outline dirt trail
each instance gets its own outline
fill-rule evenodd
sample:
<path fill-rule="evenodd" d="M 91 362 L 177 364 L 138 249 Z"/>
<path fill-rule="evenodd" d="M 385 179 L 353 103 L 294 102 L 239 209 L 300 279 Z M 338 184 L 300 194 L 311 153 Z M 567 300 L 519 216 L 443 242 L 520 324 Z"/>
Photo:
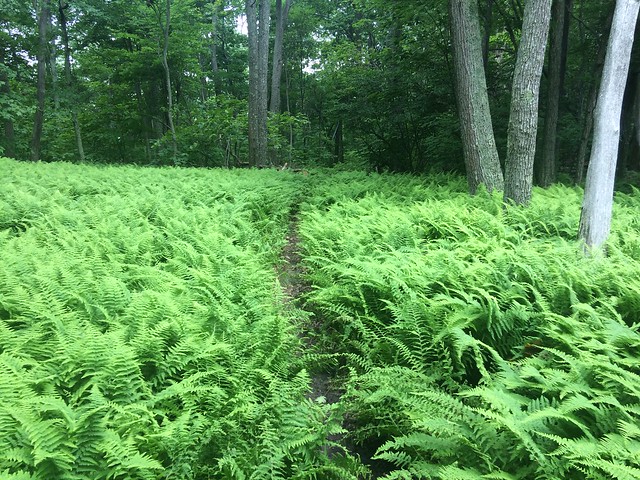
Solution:
<path fill-rule="evenodd" d="M 298 230 L 300 220 L 296 211 L 290 218 L 289 228 L 286 237 L 286 243 L 282 251 L 282 263 L 276 268 L 280 284 L 284 294 L 284 306 L 288 308 L 306 310 L 302 295 L 311 289 L 311 285 L 305 280 L 305 271 L 301 262 L 300 241 Z M 307 397 L 313 400 L 323 396 L 327 403 L 339 403 L 342 392 L 337 385 L 333 374 L 309 366 L 311 378 L 311 389 Z M 314 350 L 317 338 L 315 332 L 322 332 L 322 320 L 320 316 L 313 315 L 301 325 L 300 333 L 305 349 Z M 375 479 L 387 472 L 369 459 L 372 453 L 346 443 L 337 436 L 330 440 L 342 443 L 353 454 L 359 456 L 371 470 L 371 479 Z"/>
<path fill-rule="evenodd" d="M 285 298 L 285 306 L 304 309 L 302 295 L 311 288 L 304 278 L 304 269 L 301 263 L 300 240 L 298 233 L 299 219 L 295 212 L 291 217 L 285 245 L 282 252 L 282 262 L 278 269 L 278 276 Z M 331 385 L 331 376 L 323 372 L 311 372 L 312 388 L 309 394 L 309 398 L 315 399 L 323 396 L 328 403 L 336 403 L 339 399 L 339 394 Z M 307 349 L 314 348 L 313 331 L 317 331 L 319 327 L 313 317 L 302 326 L 300 334 Z"/>

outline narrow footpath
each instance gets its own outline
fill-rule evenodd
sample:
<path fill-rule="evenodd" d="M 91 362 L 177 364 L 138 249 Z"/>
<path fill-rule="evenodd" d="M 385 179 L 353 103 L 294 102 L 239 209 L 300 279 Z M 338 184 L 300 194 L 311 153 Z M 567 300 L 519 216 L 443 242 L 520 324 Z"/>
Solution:
<path fill-rule="evenodd" d="M 292 213 L 286 238 L 286 243 L 282 251 L 282 261 L 277 268 L 278 277 L 284 296 L 284 308 L 306 310 L 303 298 L 304 293 L 310 290 L 312 286 L 305 280 L 305 271 L 301 261 L 302 257 L 300 251 L 300 239 L 298 231 L 300 219 L 296 208 Z M 307 397 L 314 400 L 322 396 L 328 404 L 339 403 L 342 392 L 336 384 L 334 374 L 326 372 L 320 369 L 308 368 L 311 376 L 311 389 Z M 304 344 L 305 349 L 311 351 L 315 350 L 317 333 L 322 331 L 322 317 L 318 315 L 311 315 L 302 325 L 300 329 L 300 336 Z M 343 439 L 337 437 L 330 440 L 343 444 L 352 454 L 359 456 L 371 470 L 371 479 L 376 479 L 388 472 L 369 457 L 371 453 L 351 445 Z"/>
<path fill-rule="evenodd" d="M 299 219 L 298 214 L 294 212 L 291 217 L 285 245 L 282 252 L 282 262 L 278 269 L 278 276 L 284 295 L 285 307 L 304 309 L 302 295 L 311 288 L 304 277 L 304 269 L 301 262 L 300 243 L 298 232 Z M 311 372 L 312 388 L 308 395 L 312 400 L 323 396 L 327 403 L 335 403 L 339 401 L 340 395 L 331 385 L 331 376 L 323 372 Z M 314 347 L 314 332 L 319 331 L 316 317 L 312 316 L 302 327 L 300 334 L 308 350 Z"/>

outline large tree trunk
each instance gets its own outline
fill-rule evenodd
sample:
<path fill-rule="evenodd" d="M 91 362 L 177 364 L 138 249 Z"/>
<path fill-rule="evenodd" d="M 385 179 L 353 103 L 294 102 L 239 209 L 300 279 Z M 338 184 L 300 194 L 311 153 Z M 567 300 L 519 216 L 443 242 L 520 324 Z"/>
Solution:
<path fill-rule="evenodd" d="M 249 138 L 249 166 L 256 166 L 261 165 L 267 157 L 267 136 L 268 65 L 270 14 L 270 0 L 245 0 L 248 29 L 249 51 Z"/>
<path fill-rule="evenodd" d="M 576 185 L 580 185 L 584 180 L 586 161 L 589 149 L 595 111 L 598 93 L 598 80 L 595 80 L 590 87 L 587 99 L 587 103 L 582 124 L 582 128 L 577 155 L 575 160 L 576 170 L 574 180 Z M 594 73 L 592 78 L 599 79 L 601 75 L 606 53 L 608 40 L 603 38 L 599 46 L 596 57 Z M 613 17 L 613 9 L 612 9 L 606 22 L 607 32 L 603 37 L 608 37 Z"/>
<path fill-rule="evenodd" d="M 280 113 L 281 95 L 281 81 L 283 62 L 283 51 L 284 33 L 290 8 L 293 0 L 286 0 L 284 7 L 283 9 L 282 0 L 276 0 L 276 27 L 273 51 L 272 71 L 271 94 L 269 110 L 274 113 Z"/>
<path fill-rule="evenodd" d="M 68 93 L 74 92 L 73 80 L 71 72 L 71 66 L 69 40 L 65 10 L 69 5 L 63 0 L 59 0 L 59 19 L 64 49 L 65 61 L 64 59 L 65 73 L 65 80 Z M 81 132 L 78 117 L 76 106 L 76 100 L 72 97 L 70 105 L 78 153 L 78 158 L 80 162 L 84 162 L 85 158 Z"/>
<path fill-rule="evenodd" d="M 477 0 L 450 0 L 451 29 L 456 77 L 456 93 L 467 176 L 470 191 L 473 195 L 480 184 L 484 184 L 489 191 L 503 188 L 503 177 L 500 165 L 493 132 L 487 93 L 486 80 L 482 60 L 480 31 Z"/>
<path fill-rule="evenodd" d="M 522 34 L 518 50 L 514 74 L 507 142 L 507 156 L 505 164 L 505 182 L 504 201 L 527 205 L 531 197 L 533 181 L 533 166 L 535 154 L 538 117 L 538 107 L 540 84 L 551 14 L 551 0 L 526 0 L 523 19 Z"/>
<path fill-rule="evenodd" d="M 47 27 L 49 23 L 49 0 L 41 0 L 41 7 L 38 20 L 39 42 L 39 46 L 37 56 L 37 92 L 36 111 L 34 119 L 34 124 L 31 142 L 31 161 L 39 161 L 41 152 L 41 141 L 44 119 L 45 100 L 46 78 L 46 67 L 48 43 L 47 40 Z"/>
<path fill-rule="evenodd" d="M 640 7 L 640 0 L 617 0 L 606 56 L 601 84 L 596 107 L 594 137 L 587 177 L 580 221 L 579 235 L 589 249 L 600 247 L 606 240 L 609 234 L 612 214 L 614 182 L 620 132 L 620 119 L 623 99 L 629 66 L 636 21 Z"/>
<path fill-rule="evenodd" d="M 538 170 L 538 182 L 542 187 L 547 187 L 556 181 L 557 175 L 557 129 L 559 109 L 559 105 L 563 87 L 563 77 L 566 52 L 564 45 L 565 32 L 568 28 L 569 23 L 565 15 L 567 8 L 571 4 L 571 0 L 553 0 L 552 17 L 550 41 L 548 79 L 544 132 L 544 142 Z"/>

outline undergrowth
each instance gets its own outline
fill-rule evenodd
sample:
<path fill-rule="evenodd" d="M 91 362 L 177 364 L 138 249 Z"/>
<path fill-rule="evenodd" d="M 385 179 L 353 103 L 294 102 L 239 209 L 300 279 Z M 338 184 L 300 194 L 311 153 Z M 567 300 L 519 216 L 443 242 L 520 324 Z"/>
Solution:
<path fill-rule="evenodd" d="M 0 477 L 10 479 L 175 479 L 368 478 L 381 472 L 386 479 L 640 479 L 640 231 L 638 191 L 617 194 L 608 254 L 585 257 L 576 238 L 582 190 L 564 186 L 535 191 L 531 207 L 503 207 L 500 197 L 483 192 L 470 198 L 463 178 L 446 175 L 420 177 L 312 170 L 308 176 L 275 171 L 216 171 L 75 166 L 64 164 L 23 164 L 0 158 Z M 291 215 L 296 212 L 307 284 L 302 311 L 284 300 L 276 273 Z M 313 373 L 327 371 L 343 395 L 334 403 L 309 397 Z M 355 452 L 372 459 L 369 472 Z"/>
<path fill-rule="evenodd" d="M 176 169 L 105 168 L 62 164 L 24 164 L 0 159 L 2 188 L 0 195 L 0 475 L 4 479 L 193 479 L 354 478 L 361 469 L 353 458 L 330 439 L 343 432 L 336 408 L 306 398 L 311 380 L 302 363 L 294 310 L 284 308 L 274 267 L 284 242 L 290 211 L 300 193 L 300 179 L 281 171 L 203 171 Z"/>
<path fill-rule="evenodd" d="M 637 219 L 640 199 L 636 194 L 618 194 L 608 256 L 585 257 L 576 238 L 582 190 L 561 186 L 536 191 L 531 207 L 503 207 L 500 197 L 482 193 L 470 198 L 461 179 L 443 177 L 422 178 L 344 173 L 320 178 L 303 211 L 300 231 L 308 280 L 315 288 L 307 294 L 307 304 L 324 323 L 313 359 L 344 379 L 342 403 L 349 417 L 350 441 L 373 457 L 388 479 L 436 478 L 441 479 L 501 478 L 506 479 L 640 479 L 640 376 L 640 281 L 640 225 Z"/>

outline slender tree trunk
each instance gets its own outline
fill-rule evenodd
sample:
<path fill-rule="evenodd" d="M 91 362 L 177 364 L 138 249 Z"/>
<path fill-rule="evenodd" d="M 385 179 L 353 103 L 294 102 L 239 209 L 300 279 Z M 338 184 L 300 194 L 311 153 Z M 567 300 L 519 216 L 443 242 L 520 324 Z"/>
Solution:
<path fill-rule="evenodd" d="M 600 247 L 606 240 L 609 234 L 612 214 L 614 181 L 620 134 L 620 118 L 624 93 L 628 72 L 635 28 L 640 6 L 640 0 L 617 0 L 596 108 L 594 138 L 590 161 L 588 169 L 580 222 L 579 235 L 588 249 Z"/>
<path fill-rule="evenodd" d="M 64 49 L 65 61 L 65 80 L 68 93 L 72 93 L 74 90 L 73 77 L 72 79 L 69 41 L 66 15 L 65 10 L 69 5 L 63 0 L 59 0 L 59 19 Z M 84 163 L 85 157 L 81 132 L 76 106 L 76 101 L 73 97 L 71 100 L 71 112 L 75 135 L 79 161 Z"/>
<path fill-rule="evenodd" d="M 494 137 L 488 99 L 485 74 L 482 62 L 481 44 L 477 0 L 450 0 L 451 28 L 456 79 L 456 95 L 462 135 L 463 149 L 470 192 L 474 194 L 481 183 L 490 191 L 503 188 L 503 178 Z"/>
<path fill-rule="evenodd" d="M 283 62 L 283 51 L 284 33 L 292 0 L 286 0 L 285 4 L 283 9 L 282 0 L 276 0 L 276 27 L 273 51 L 272 72 L 271 93 L 269 111 L 276 113 L 280 113 L 281 94 L 281 81 Z"/>
<path fill-rule="evenodd" d="M 206 76 L 205 71 L 206 73 L 206 64 L 205 55 L 200 53 L 198 56 L 198 60 L 200 67 L 199 78 L 200 76 L 200 99 L 202 103 L 206 102 L 208 98 L 208 88 Z"/>
<path fill-rule="evenodd" d="M 542 154 L 540 158 L 538 173 L 538 183 L 546 188 L 556 181 L 557 173 L 557 129 L 559 109 L 559 105 L 563 87 L 564 59 L 566 52 L 563 48 L 564 31 L 569 27 L 565 17 L 566 9 L 566 0 L 554 0 L 552 10 L 552 20 L 550 38 L 548 81 L 545 118 L 544 141 Z"/>
<path fill-rule="evenodd" d="M 218 0 L 213 0 L 213 7 L 211 27 L 212 28 L 211 32 L 211 64 L 214 86 L 214 90 L 217 96 L 221 93 L 221 84 L 219 76 L 218 53 L 218 41 L 217 37 L 218 23 Z"/>
<path fill-rule="evenodd" d="M 334 135 L 335 145 L 334 153 L 336 162 L 340 163 L 344 162 L 344 153 L 343 130 L 343 124 L 342 120 L 338 120 L 336 128 Z"/>
<path fill-rule="evenodd" d="M 6 141 L 3 156 L 14 158 L 16 157 L 15 148 L 15 137 L 13 121 L 10 117 L 4 120 L 4 134 Z M 0 71 L 0 93 L 4 96 L 8 97 L 11 93 L 11 88 L 8 75 L 4 67 Z"/>
<path fill-rule="evenodd" d="M 46 82 L 47 40 L 47 27 L 49 23 L 49 0 L 41 0 L 41 7 L 38 20 L 39 46 L 37 56 L 37 96 L 36 111 L 34 119 L 34 124 L 31 143 L 31 161 L 39 161 L 41 152 L 41 141 L 44 119 Z"/>
<path fill-rule="evenodd" d="M 141 85 L 139 79 L 135 84 L 135 90 L 137 102 L 138 109 L 143 126 L 144 130 L 145 144 L 145 152 L 148 163 L 152 163 L 152 154 L 150 138 L 149 136 L 153 129 L 152 123 L 149 116 L 145 111 L 143 98 Z"/>
<path fill-rule="evenodd" d="M 60 110 L 60 98 L 58 82 L 57 57 L 57 46 L 53 38 L 49 45 L 49 51 L 47 57 L 47 62 L 49 66 L 49 70 L 51 75 L 51 93 L 54 103 L 54 110 L 56 111 Z M 50 23 L 48 28 L 49 32 L 53 30 L 52 16 L 50 14 Z"/>
<path fill-rule="evenodd" d="M 270 0 L 245 0 L 248 29 L 249 53 L 249 166 L 261 166 L 267 157 L 267 118 L 269 31 L 270 23 Z"/>
<path fill-rule="evenodd" d="M 505 164 L 505 182 L 504 201 L 519 204 L 528 204 L 531 197 L 533 181 L 533 168 L 535 153 L 538 116 L 538 106 L 540 83 L 551 14 L 551 0 L 527 0 L 524 11 L 522 33 L 518 50 L 514 74 L 507 141 L 507 156 Z"/>
<path fill-rule="evenodd" d="M 159 7 L 156 8 L 156 13 L 160 29 L 162 33 L 162 51 L 161 58 L 164 74 L 164 81 L 167 94 L 167 120 L 168 126 L 171 136 L 171 144 L 172 148 L 173 162 L 177 161 L 178 150 L 176 133 L 174 124 L 173 111 L 173 91 L 168 60 L 169 35 L 171 24 L 171 0 L 166 0 L 164 12 L 164 23 L 162 19 L 163 13 Z"/>

